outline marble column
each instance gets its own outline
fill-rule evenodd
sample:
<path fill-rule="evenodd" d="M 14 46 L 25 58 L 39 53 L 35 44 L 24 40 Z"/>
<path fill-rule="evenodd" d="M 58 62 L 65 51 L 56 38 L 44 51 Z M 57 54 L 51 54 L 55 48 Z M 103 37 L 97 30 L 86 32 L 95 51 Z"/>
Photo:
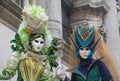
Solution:
<path fill-rule="evenodd" d="M 62 14 L 61 9 L 61 0 L 39 0 L 38 3 L 41 7 L 45 9 L 48 17 L 49 18 L 48 23 L 49 28 L 48 26 L 48 28 L 54 38 L 62 39 L 62 16 L 61 12 Z"/>
<path fill-rule="evenodd" d="M 49 18 L 48 26 L 49 24 L 49 29 L 53 36 L 53 37 L 57 38 L 62 39 L 62 18 L 61 5 L 61 0 L 46 0 L 47 4 L 46 2 L 46 6 L 47 14 Z"/>
<path fill-rule="evenodd" d="M 29 0 L 24 0 L 24 6 L 29 4 Z"/>
<path fill-rule="evenodd" d="M 36 0 L 32 0 L 32 4 L 36 5 L 37 3 L 37 1 Z"/>
<path fill-rule="evenodd" d="M 104 18 L 105 22 L 105 26 L 107 29 L 107 45 L 112 56 L 114 60 L 116 65 L 120 75 L 120 69 L 119 71 L 120 65 L 119 61 L 120 63 L 120 40 L 119 29 L 118 20 L 117 11 L 116 4 L 116 0 L 108 0 L 110 1 L 106 0 L 109 5 L 110 9 L 106 16 Z"/>

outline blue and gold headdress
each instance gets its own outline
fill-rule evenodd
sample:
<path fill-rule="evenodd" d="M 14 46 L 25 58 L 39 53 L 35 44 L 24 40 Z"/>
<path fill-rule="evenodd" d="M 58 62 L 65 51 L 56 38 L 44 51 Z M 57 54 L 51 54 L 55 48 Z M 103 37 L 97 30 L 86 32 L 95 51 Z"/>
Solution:
<path fill-rule="evenodd" d="M 96 42 L 95 39 L 95 34 L 94 27 L 87 28 L 81 27 L 82 28 L 78 27 L 78 24 L 76 27 L 75 38 L 76 36 L 76 43 L 77 47 L 76 45 L 77 48 L 75 49 L 79 50 L 79 48 L 84 47 L 82 48 L 86 48 L 86 47 L 90 49 L 91 52 L 88 57 L 90 57 L 90 59 L 95 51 L 97 44 L 98 46 L 99 41 L 101 38 L 100 36 Z M 79 57 L 79 54 L 76 53 L 76 56 Z M 77 52 L 78 52 L 78 51 L 77 50 Z"/>
<path fill-rule="evenodd" d="M 81 28 L 77 27 L 76 30 L 76 34 L 75 32 L 76 38 L 76 42 L 79 48 L 80 47 L 89 47 L 93 44 L 95 35 L 94 30 L 94 28 L 93 27 L 89 28 Z"/>

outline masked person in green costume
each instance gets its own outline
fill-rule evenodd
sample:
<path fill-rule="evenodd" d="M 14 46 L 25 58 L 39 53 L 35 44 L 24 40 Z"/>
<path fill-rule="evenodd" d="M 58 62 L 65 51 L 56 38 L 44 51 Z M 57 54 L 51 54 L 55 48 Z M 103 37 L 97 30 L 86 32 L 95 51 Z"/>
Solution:
<path fill-rule="evenodd" d="M 0 76 L 0 80 L 8 80 L 13 77 L 16 73 L 17 70 L 18 74 L 18 77 L 16 81 L 55 81 L 55 78 L 60 76 L 58 76 L 53 73 L 57 72 L 57 70 L 53 70 L 53 68 L 57 68 L 58 64 L 57 65 L 56 60 L 57 56 L 53 53 L 57 50 L 56 44 L 57 46 L 57 41 L 53 39 L 50 33 L 47 28 L 47 19 L 48 19 L 46 15 L 44 10 L 39 6 L 31 5 L 33 6 L 29 5 L 23 9 L 23 17 L 22 22 L 19 27 L 19 29 L 15 36 L 15 39 L 12 40 L 11 43 L 14 43 L 11 47 L 13 51 L 12 55 L 9 58 L 7 63 L 7 67 L 1 71 Z M 61 78 L 59 79 L 56 80 L 59 81 L 63 79 Z"/>

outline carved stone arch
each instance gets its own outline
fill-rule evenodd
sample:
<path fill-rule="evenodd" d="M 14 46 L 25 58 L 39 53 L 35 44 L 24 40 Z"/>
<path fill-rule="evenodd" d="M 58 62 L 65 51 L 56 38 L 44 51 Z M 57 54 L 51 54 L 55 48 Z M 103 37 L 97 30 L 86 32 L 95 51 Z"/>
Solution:
<path fill-rule="evenodd" d="M 97 26 L 98 29 L 102 36 L 105 41 L 106 41 L 106 35 L 107 31 L 104 25 L 104 16 L 109 10 L 110 9 L 106 1 L 104 0 L 94 1 L 96 0 L 74 0 L 73 3 L 73 7 L 74 7 L 72 11 L 70 19 L 71 19 L 71 25 L 74 26 L 76 25 L 74 24 L 78 24 L 81 25 L 82 23 L 83 22 L 87 20 L 88 23 L 90 27 L 93 26 Z"/>

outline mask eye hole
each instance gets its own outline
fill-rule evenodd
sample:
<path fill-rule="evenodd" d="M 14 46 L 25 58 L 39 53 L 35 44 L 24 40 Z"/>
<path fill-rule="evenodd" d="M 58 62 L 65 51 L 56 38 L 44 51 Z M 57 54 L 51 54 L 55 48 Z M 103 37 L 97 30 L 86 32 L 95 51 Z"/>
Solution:
<path fill-rule="evenodd" d="M 36 40 L 34 41 L 37 43 L 40 41 Z"/>
<path fill-rule="evenodd" d="M 82 47 L 78 48 L 81 50 L 84 50 L 84 48 Z"/>
<path fill-rule="evenodd" d="M 88 47 L 83 48 L 83 47 L 78 48 L 81 50 L 86 50 L 87 51 L 91 49 Z"/>
<path fill-rule="evenodd" d="M 87 50 L 90 50 L 89 47 L 84 48 Z"/>
<path fill-rule="evenodd" d="M 43 41 L 39 42 L 42 44 L 45 42 Z"/>

